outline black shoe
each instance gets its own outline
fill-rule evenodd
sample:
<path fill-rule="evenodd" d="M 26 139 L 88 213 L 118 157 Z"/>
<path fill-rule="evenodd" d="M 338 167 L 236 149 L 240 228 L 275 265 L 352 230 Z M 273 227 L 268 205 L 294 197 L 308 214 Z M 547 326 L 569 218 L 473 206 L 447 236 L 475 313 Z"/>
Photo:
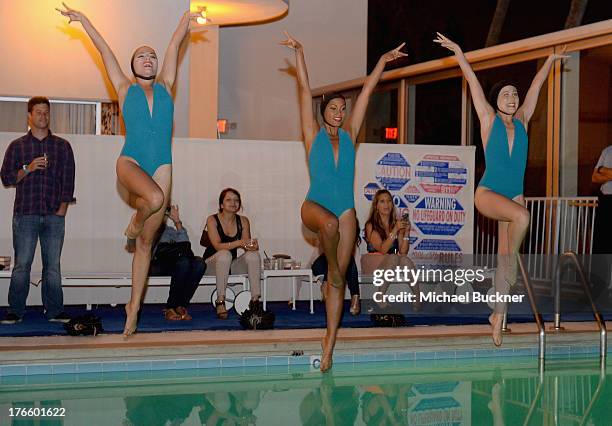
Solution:
<path fill-rule="evenodd" d="M 71 318 L 64 312 L 61 312 L 61 313 L 57 315 L 53 318 L 49 319 L 49 322 L 54 322 L 67 323 L 69 322 Z"/>
<path fill-rule="evenodd" d="M 0 324 L 4 324 L 9 325 L 18 323 L 22 321 L 22 318 L 13 313 L 8 313 L 1 321 L 0 319 Z"/>

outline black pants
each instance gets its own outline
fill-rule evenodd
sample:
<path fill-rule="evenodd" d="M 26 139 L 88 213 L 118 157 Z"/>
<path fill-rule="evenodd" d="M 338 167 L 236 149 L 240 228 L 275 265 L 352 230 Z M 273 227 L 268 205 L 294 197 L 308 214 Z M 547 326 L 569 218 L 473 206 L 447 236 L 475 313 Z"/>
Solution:
<path fill-rule="evenodd" d="M 612 195 L 606 195 L 599 193 L 599 199 L 598 206 L 596 211 L 593 248 L 593 253 L 598 254 L 612 254 Z"/>
<path fill-rule="evenodd" d="M 348 265 L 345 278 L 346 278 L 351 296 L 356 295 L 360 295 L 360 292 L 358 278 L 358 272 L 356 263 L 354 257 L 351 257 L 349 265 Z M 321 254 L 313 263 L 311 268 L 314 276 L 320 275 L 324 275 L 324 281 L 327 281 L 327 277 L 328 265 L 325 255 Z"/>
<path fill-rule="evenodd" d="M 186 256 L 179 257 L 177 261 L 173 263 L 163 263 L 151 262 L 150 276 L 171 276 L 169 295 L 166 305 L 167 309 L 175 308 L 180 306 L 184 307 L 188 307 L 191 299 L 193 296 L 206 269 L 206 265 L 201 257 L 193 257 Z"/>

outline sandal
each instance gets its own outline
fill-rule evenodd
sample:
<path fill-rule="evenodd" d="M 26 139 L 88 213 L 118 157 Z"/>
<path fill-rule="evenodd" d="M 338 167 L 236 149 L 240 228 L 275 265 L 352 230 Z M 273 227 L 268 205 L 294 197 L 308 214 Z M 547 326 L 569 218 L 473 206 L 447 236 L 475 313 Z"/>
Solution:
<path fill-rule="evenodd" d="M 180 315 L 181 318 L 179 319 L 186 321 L 188 321 L 192 320 L 192 316 L 190 315 L 185 307 L 180 306 L 176 308 L 176 311 L 179 316 Z"/>
<path fill-rule="evenodd" d="M 169 321 L 178 321 L 182 319 L 182 316 L 173 308 L 168 308 L 170 309 L 165 309 L 163 312 L 165 319 Z"/>
<path fill-rule="evenodd" d="M 356 294 L 351 297 L 351 303 L 349 311 L 351 315 L 356 316 L 360 314 L 361 310 L 360 296 Z"/>
<path fill-rule="evenodd" d="M 229 314 L 225 306 L 225 301 L 223 300 L 217 300 L 216 302 L 215 300 L 216 314 L 218 319 L 224 320 L 228 319 Z"/>

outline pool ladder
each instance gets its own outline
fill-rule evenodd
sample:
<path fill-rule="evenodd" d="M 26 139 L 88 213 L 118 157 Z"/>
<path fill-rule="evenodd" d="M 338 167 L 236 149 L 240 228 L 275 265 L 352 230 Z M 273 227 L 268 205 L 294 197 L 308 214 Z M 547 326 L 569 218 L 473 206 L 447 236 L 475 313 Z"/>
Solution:
<path fill-rule="evenodd" d="M 556 267 L 553 278 L 554 304 L 555 310 L 553 331 L 562 331 L 563 329 L 560 324 L 561 273 L 564 266 L 570 260 L 578 272 L 583 288 L 591 306 L 592 311 L 599 328 L 600 336 L 600 357 L 601 361 L 604 366 L 607 352 L 607 332 L 605 323 L 594 302 L 592 296 L 585 274 L 576 254 L 576 253 L 569 251 L 562 254 Z M 538 358 L 543 361 L 545 357 L 546 333 L 543 319 L 537 307 L 534 294 L 528 274 L 526 270 L 523 258 L 521 254 L 517 254 L 518 265 L 521 273 L 538 330 L 539 349 L 538 354 Z M 502 326 L 502 330 L 507 332 L 510 331 L 507 327 L 507 314 L 504 314 Z M 540 368 L 543 369 L 543 363 Z"/>

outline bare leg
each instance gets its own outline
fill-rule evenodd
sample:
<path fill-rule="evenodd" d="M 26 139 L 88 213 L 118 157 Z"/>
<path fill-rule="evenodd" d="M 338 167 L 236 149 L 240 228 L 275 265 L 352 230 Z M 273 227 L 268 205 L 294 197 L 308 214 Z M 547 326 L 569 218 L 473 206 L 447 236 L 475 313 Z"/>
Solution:
<path fill-rule="evenodd" d="M 153 214 L 159 210 L 164 202 L 164 193 L 155 180 L 142 170 L 136 162 L 126 157 L 121 156 L 117 161 L 116 166 L 117 176 L 121 184 L 129 191 L 130 205 L 136 209 L 136 213 L 132 218 L 126 230 L 126 236 L 131 239 L 135 239 L 142 231 L 146 220 Z M 157 170 L 155 176 L 164 168 L 172 166 L 164 165 Z"/>
<path fill-rule="evenodd" d="M 355 241 L 356 214 L 354 208 L 343 213 L 339 219 L 339 231 L 340 237 L 337 252 L 338 258 L 339 272 L 343 280 L 342 288 L 332 284 L 327 287 L 326 302 L 326 316 L 327 328 L 326 333 L 322 341 L 322 347 L 323 353 L 320 368 L 323 373 L 332 367 L 332 358 L 340 322 L 344 305 L 344 300 L 346 285 L 344 279 L 352 254 Z"/>
<path fill-rule="evenodd" d="M 344 277 L 339 270 L 337 251 L 340 237 L 338 230 L 339 224 L 338 218 L 332 213 L 320 205 L 314 202 L 306 200 L 302 205 L 301 212 L 301 217 L 305 226 L 312 231 L 317 233 L 328 263 L 328 281 L 331 285 L 339 288 L 344 286 Z"/>
<path fill-rule="evenodd" d="M 125 305 L 126 315 L 126 321 L 124 331 L 126 337 L 134 333 L 137 325 L 137 317 L 144 292 L 149 268 L 153 241 L 164 217 L 165 207 L 169 199 L 171 184 L 172 173 L 170 165 L 163 165 L 158 168 L 152 179 L 145 175 L 150 181 L 143 179 L 130 167 L 122 168 L 122 174 L 118 176 L 122 184 L 127 188 L 134 188 L 144 181 L 148 189 L 161 192 L 161 202 L 148 206 L 150 213 L 144 223 L 143 229 L 137 240 L 132 265 L 132 284 L 130 301 Z M 149 197 L 158 201 L 159 194 Z M 134 182 L 128 180 L 135 176 Z M 144 196 L 139 198 L 146 199 Z"/>
<path fill-rule="evenodd" d="M 479 212 L 489 218 L 500 221 L 499 229 L 500 233 L 499 237 L 498 256 L 502 264 L 501 271 L 496 271 L 495 279 L 496 291 L 505 291 L 499 286 L 506 286 L 507 282 L 508 272 L 514 263 L 507 261 L 515 259 L 528 228 L 530 220 L 530 213 L 522 204 L 522 196 L 516 197 L 515 201 L 480 186 L 475 193 L 475 205 Z M 501 328 L 505 306 L 497 306 L 489 318 L 492 328 L 492 336 L 496 347 L 502 344 Z"/>

